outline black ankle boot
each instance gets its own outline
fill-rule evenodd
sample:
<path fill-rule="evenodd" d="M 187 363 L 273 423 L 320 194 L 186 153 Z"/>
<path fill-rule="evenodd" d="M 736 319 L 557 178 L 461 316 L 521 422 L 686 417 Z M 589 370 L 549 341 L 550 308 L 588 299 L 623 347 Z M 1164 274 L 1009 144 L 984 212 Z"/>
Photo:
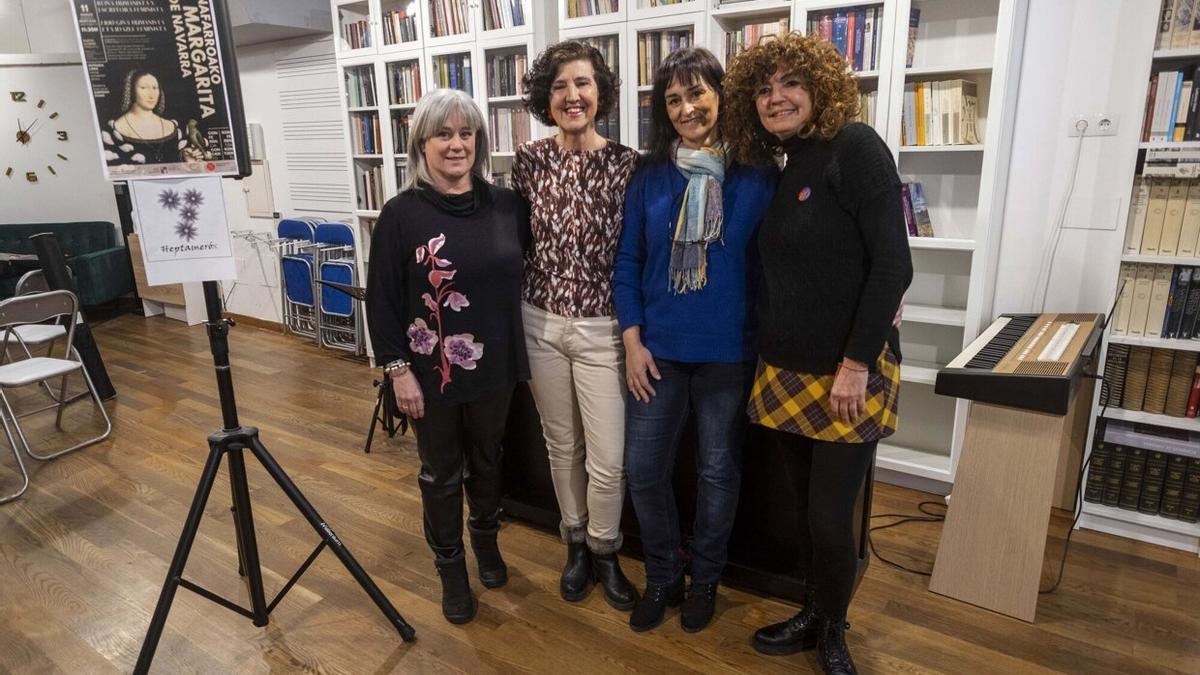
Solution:
<path fill-rule="evenodd" d="M 666 608 L 677 606 L 683 601 L 684 591 L 684 584 L 682 576 L 677 581 L 666 584 L 647 583 L 645 592 L 635 605 L 631 614 L 629 622 L 631 629 L 637 632 L 647 631 L 660 625 L 664 620 Z"/>
<path fill-rule="evenodd" d="M 498 588 L 504 586 L 508 581 L 507 567 L 499 551 L 497 540 L 499 525 L 486 529 L 477 529 L 473 527 L 469 527 L 472 548 L 477 562 L 479 578 L 482 584 L 488 588 Z"/>
<path fill-rule="evenodd" d="M 823 670 L 826 675 L 858 675 L 850 655 L 845 640 L 845 631 L 850 625 L 841 620 L 835 621 L 822 617 L 820 621 L 817 649 L 818 660 Z"/>
<path fill-rule="evenodd" d="M 454 624 L 463 624 L 472 620 L 476 614 L 477 606 L 476 601 L 471 592 L 467 570 L 465 556 L 460 555 L 452 559 L 435 561 L 442 584 L 442 608 L 443 614 L 447 621 Z"/>
<path fill-rule="evenodd" d="M 681 626 L 685 632 L 693 633 L 698 632 L 708 626 L 714 615 L 718 583 L 698 584 L 693 582 L 688 589 L 687 597 L 683 604 L 680 616 Z"/>
<path fill-rule="evenodd" d="M 624 611 L 632 609 L 638 600 L 637 591 L 624 575 L 619 565 L 616 553 L 598 554 L 592 553 L 591 557 L 593 574 L 596 581 L 603 590 L 605 599 L 610 605 L 616 609 Z"/>
<path fill-rule="evenodd" d="M 802 608 L 798 613 L 788 620 L 763 627 L 754 634 L 752 644 L 756 651 L 769 655 L 787 655 L 814 648 L 818 644 L 819 618 L 815 611 L 813 599 L 814 595 L 811 589 L 805 589 Z"/>
<path fill-rule="evenodd" d="M 588 594 L 591 587 L 592 573 L 591 556 L 585 541 L 569 541 L 567 545 L 567 559 L 560 579 L 560 595 L 569 602 L 577 602 L 583 600 Z"/>

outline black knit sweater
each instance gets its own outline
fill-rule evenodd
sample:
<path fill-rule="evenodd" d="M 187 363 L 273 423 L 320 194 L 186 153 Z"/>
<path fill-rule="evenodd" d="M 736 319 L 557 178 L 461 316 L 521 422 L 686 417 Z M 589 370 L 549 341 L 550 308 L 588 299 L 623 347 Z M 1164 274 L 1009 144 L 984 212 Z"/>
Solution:
<path fill-rule="evenodd" d="M 785 369 L 814 374 L 832 374 L 844 356 L 868 364 L 872 370 L 886 340 L 899 358 L 899 338 L 892 322 L 913 273 L 902 207 L 900 182 L 890 150 L 870 126 L 854 123 L 843 128 L 833 140 L 795 139 L 786 145 L 787 163 L 759 232 L 758 244 L 763 268 L 762 286 L 758 295 L 758 353 L 768 364 Z"/>
<path fill-rule="evenodd" d="M 509 189 L 494 187 L 476 178 L 472 194 L 442 195 L 427 186 L 402 192 L 386 202 L 372 235 L 367 284 L 367 318 L 376 361 L 382 365 L 399 358 L 409 361 L 428 403 L 464 403 L 529 377 L 520 305 L 523 253 L 529 242 L 528 210 L 523 200 Z"/>

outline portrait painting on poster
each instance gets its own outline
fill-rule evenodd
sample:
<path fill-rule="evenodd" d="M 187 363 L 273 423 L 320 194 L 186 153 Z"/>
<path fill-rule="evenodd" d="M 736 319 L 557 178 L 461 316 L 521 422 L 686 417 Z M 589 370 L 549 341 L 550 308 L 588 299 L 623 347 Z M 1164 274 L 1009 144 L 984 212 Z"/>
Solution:
<path fill-rule="evenodd" d="M 225 63 L 227 51 L 222 50 L 220 31 L 212 0 L 71 0 L 75 24 L 106 178 L 111 181 L 201 175 L 238 175 L 238 166 L 235 133 L 228 86 L 232 64 Z"/>

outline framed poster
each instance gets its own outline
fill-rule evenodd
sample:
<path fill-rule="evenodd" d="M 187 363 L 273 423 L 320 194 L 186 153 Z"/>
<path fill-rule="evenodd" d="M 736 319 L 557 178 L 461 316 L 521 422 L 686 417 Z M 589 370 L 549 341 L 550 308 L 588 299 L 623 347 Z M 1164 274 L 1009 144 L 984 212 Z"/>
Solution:
<path fill-rule="evenodd" d="M 128 180 L 201 175 L 239 175 L 239 152 L 245 152 L 245 135 L 232 48 L 221 41 L 232 37 L 222 31 L 229 17 L 217 15 L 226 9 L 221 0 L 72 0 L 73 16 L 87 80 L 99 147 L 107 180 Z"/>

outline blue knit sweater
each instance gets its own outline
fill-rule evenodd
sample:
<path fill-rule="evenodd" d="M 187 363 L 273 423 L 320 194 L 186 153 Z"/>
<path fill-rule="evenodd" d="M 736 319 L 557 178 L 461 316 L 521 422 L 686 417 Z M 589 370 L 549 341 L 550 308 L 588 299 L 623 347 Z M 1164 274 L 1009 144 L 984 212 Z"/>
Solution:
<path fill-rule="evenodd" d="M 624 222 L 614 269 L 614 300 L 621 330 L 640 325 L 642 342 L 655 358 L 694 363 L 733 363 L 753 360 L 752 294 L 758 274 L 754 242 L 756 231 L 774 192 L 777 176 L 775 170 L 749 167 L 735 163 L 726 170 L 723 186 L 724 223 L 722 240 L 708 246 L 707 284 L 703 289 L 680 295 L 671 290 L 668 270 L 675 225 L 687 181 L 673 163 L 657 162 L 641 167 L 630 181 L 625 198 Z"/>

